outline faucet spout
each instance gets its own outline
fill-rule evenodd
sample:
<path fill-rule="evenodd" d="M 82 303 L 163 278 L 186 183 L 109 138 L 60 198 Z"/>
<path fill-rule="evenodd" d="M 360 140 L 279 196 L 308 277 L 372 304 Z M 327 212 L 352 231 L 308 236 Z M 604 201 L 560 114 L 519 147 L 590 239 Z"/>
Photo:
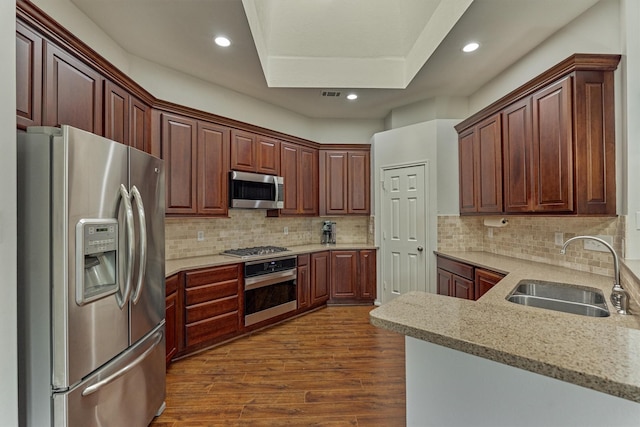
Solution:
<path fill-rule="evenodd" d="M 593 240 L 598 242 L 607 248 L 612 254 L 614 265 L 614 282 L 610 299 L 617 312 L 620 314 L 628 314 L 630 295 L 622 287 L 620 281 L 620 276 L 619 259 L 613 247 L 606 241 L 600 238 L 592 236 L 576 236 L 569 239 L 564 243 L 560 253 L 565 254 L 567 246 L 574 241 L 581 240 Z"/>

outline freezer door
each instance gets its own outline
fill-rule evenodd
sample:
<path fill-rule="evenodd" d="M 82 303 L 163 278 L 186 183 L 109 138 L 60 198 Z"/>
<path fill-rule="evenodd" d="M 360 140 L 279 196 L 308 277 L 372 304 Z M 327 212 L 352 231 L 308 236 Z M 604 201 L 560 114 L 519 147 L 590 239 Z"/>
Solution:
<path fill-rule="evenodd" d="M 70 427 L 147 426 L 158 413 L 163 410 L 165 395 L 165 387 L 164 322 L 149 335 L 117 358 L 68 392 L 53 394 L 53 427 Z"/>
<path fill-rule="evenodd" d="M 165 318 L 165 251 L 164 228 L 165 205 L 164 184 L 165 186 L 163 161 L 144 152 L 132 148 L 129 155 L 130 163 L 130 185 L 131 201 L 134 213 L 136 251 L 136 255 L 133 267 L 133 277 L 130 307 L 130 343 L 134 343 L 151 330 Z"/>
<path fill-rule="evenodd" d="M 114 229 L 118 230 L 119 253 L 124 255 L 126 248 L 125 227 L 122 222 L 124 208 L 120 185 L 128 183 L 128 148 L 124 146 L 87 132 L 64 125 L 62 135 L 54 137 L 52 141 L 51 221 L 52 237 L 51 255 L 52 261 L 52 339 L 53 389 L 65 389 L 77 383 L 126 349 L 128 345 L 128 306 L 118 304 L 123 298 L 127 268 L 122 255 L 115 260 L 116 292 L 85 302 L 77 300 L 83 292 L 78 279 L 86 273 L 84 260 L 80 236 L 83 220 L 120 219 L 120 226 Z"/>

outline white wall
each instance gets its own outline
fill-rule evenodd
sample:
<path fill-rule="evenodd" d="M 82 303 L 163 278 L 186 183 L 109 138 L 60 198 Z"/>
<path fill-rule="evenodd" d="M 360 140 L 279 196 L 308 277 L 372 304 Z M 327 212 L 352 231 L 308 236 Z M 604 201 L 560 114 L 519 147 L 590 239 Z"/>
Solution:
<path fill-rule="evenodd" d="M 380 246 L 382 241 L 379 215 L 382 211 L 379 183 L 382 177 L 382 169 L 391 166 L 428 162 L 428 221 L 427 227 L 429 263 L 427 271 L 435 272 L 435 258 L 432 254 L 437 247 L 437 215 L 440 211 L 458 214 L 458 172 L 457 135 L 453 127 L 459 120 L 434 120 L 426 122 L 412 125 L 386 131 L 375 134 L 372 140 L 372 215 L 376 216 L 375 239 L 376 245 Z M 429 274 L 430 289 L 434 289 L 435 274 Z M 382 283 L 381 276 L 382 266 L 378 265 L 378 285 Z M 378 295 L 383 295 L 382 290 L 378 288 Z M 378 257 L 379 263 L 383 257 Z"/>
<path fill-rule="evenodd" d="M 5 64 L 0 69 L 0 133 L 4 136 L 0 142 L 2 146 L 0 160 L 0 215 L 0 269 L 2 276 L 0 283 L 0 341 L 4 344 L 0 354 L 0 412 L 0 424 L 10 426 L 18 425 L 17 352 L 17 271 L 16 262 L 17 240 L 16 231 L 17 227 L 16 216 L 17 203 L 16 198 L 16 151 L 15 140 L 16 130 L 15 112 L 16 108 L 15 49 L 15 1 L 0 1 L 0 63 Z"/>
<path fill-rule="evenodd" d="M 437 98 L 431 98 L 393 109 L 386 119 L 386 129 L 392 129 L 437 119 L 449 119 L 464 118 L 468 116 L 468 112 L 469 106 L 467 97 L 439 97 Z"/>

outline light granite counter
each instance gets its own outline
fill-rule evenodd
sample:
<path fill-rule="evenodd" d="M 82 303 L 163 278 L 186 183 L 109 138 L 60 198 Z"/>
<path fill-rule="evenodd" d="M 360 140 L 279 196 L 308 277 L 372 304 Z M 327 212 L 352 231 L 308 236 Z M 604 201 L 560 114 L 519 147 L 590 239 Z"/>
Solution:
<path fill-rule="evenodd" d="M 203 256 L 170 260 L 165 261 L 165 274 L 167 277 L 180 271 L 225 265 L 234 264 L 247 261 L 246 259 L 232 256 L 218 254 L 214 254 L 209 256 Z M 251 257 L 251 261 L 272 258 L 282 256 L 302 255 L 302 254 L 318 252 L 329 250 L 357 250 L 376 249 L 378 247 L 364 244 L 333 244 L 329 245 L 315 244 L 303 245 L 288 247 L 289 251 L 257 257 Z"/>
<path fill-rule="evenodd" d="M 608 298 L 613 282 L 612 278 L 581 272 L 560 267 L 480 252 L 449 252 L 440 254 L 492 270 L 507 273 L 506 277 L 478 300 L 473 301 L 420 292 L 411 292 L 373 310 L 369 316 L 373 325 L 456 350 L 640 403 L 640 309 L 634 300 L 631 304 L 632 315 L 624 316 L 613 313 L 608 318 L 593 318 L 524 306 L 508 302 L 505 298 L 521 279 L 538 279 L 601 288 Z"/>

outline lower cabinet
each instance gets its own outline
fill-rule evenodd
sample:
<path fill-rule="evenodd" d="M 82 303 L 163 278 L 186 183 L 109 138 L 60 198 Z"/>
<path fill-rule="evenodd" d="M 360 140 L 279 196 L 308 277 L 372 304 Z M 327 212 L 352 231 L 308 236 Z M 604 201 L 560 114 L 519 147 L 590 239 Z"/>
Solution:
<path fill-rule="evenodd" d="M 336 251 L 331 251 L 331 291 L 329 303 L 333 304 L 372 304 L 375 299 L 376 293 L 376 257 L 375 250 L 340 250 Z"/>
<path fill-rule="evenodd" d="M 186 272 L 185 277 L 184 302 L 184 345 L 187 352 L 210 345 L 216 342 L 234 336 L 241 331 L 243 324 L 243 318 L 242 263 Z"/>
<path fill-rule="evenodd" d="M 298 310 L 304 310 L 310 307 L 310 273 L 309 266 L 310 254 L 299 255 L 297 259 L 297 306 Z"/>
<path fill-rule="evenodd" d="M 166 291 L 165 314 L 165 330 L 166 352 L 166 364 L 168 365 L 173 357 L 178 353 L 178 303 L 177 299 L 180 279 L 180 274 L 174 274 L 166 279 L 165 285 Z"/>
<path fill-rule="evenodd" d="M 329 298 L 330 280 L 330 251 L 324 251 L 311 254 L 310 259 L 310 305 L 312 307 L 321 305 L 327 302 Z"/>
<path fill-rule="evenodd" d="M 501 273 L 483 269 L 439 255 L 437 257 L 437 293 L 441 295 L 451 296 L 465 299 L 476 300 L 479 298 L 504 277 Z"/>

